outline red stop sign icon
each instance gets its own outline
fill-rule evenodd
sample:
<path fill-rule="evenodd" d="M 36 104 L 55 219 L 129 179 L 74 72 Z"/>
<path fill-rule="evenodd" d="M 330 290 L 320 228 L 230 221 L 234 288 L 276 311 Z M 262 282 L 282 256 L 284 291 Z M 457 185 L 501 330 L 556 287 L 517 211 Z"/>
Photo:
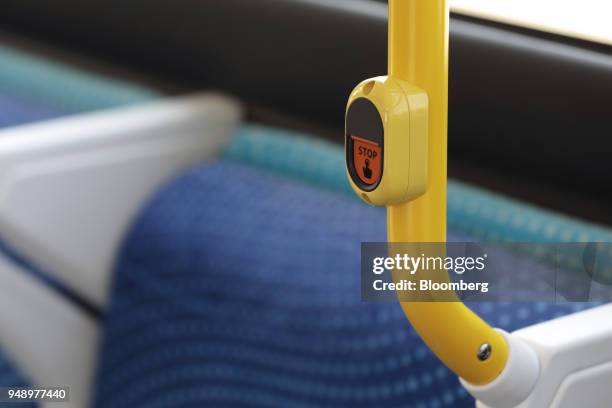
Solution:
<path fill-rule="evenodd" d="M 356 136 L 351 136 L 353 143 L 353 162 L 356 174 L 363 183 L 367 185 L 372 185 L 377 184 L 381 177 L 382 157 L 381 147 L 375 142 Z"/>

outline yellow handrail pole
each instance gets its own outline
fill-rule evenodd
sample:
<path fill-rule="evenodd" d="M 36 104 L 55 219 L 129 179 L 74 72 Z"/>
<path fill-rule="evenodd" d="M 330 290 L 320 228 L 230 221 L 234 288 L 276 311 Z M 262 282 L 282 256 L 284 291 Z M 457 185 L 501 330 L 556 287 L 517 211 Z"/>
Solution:
<path fill-rule="evenodd" d="M 446 242 L 447 127 L 448 93 L 448 28 L 449 12 L 446 0 L 389 0 L 389 75 L 406 81 L 426 91 L 429 98 L 428 191 L 422 196 L 405 204 L 387 206 L 388 242 Z M 414 328 L 430 348 L 449 368 L 466 381 L 475 385 L 487 384 L 496 378 L 502 371 L 508 359 L 508 346 L 502 335 L 495 331 L 461 302 L 401 302 L 402 309 Z M 483 361 L 478 358 L 479 350 L 485 344 L 491 347 L 491 356 Z"/>

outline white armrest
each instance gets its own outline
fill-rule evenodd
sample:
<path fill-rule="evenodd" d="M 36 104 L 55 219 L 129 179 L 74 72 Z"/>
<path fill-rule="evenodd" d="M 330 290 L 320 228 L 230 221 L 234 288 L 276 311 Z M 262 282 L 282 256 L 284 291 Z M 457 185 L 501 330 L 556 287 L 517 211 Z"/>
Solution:
<path fill-rule="evenodd" d="M 85 408 L 90 397 L 98 344 L 98 324 L 61 296 L 57 294 L 14 264 L 0 256 L 0 348 L 15 364 L 34 386 L 55 386 L 70 387 L 70 401 L 66 403 L 50 403 L 44 406 L 59 408 Z"/>
<path fill-rule="evenodd" d="M 0 239 L 97 306 L 105 307 L 109 278 L 118 247 L 132 219 L 154 191 L 182 170 L 201 160 L 214 156 L 227 141 L 240 120 L 241 110 L 239 104 L 229 98 L 213 94 L 168 99 L 137 106 L 63 118 L 0 131 Z"/>
<path fill-rule="evenodd" d="M 521 364 L 515 365 L 517 371 L 510 368 L 508 373 L 503 372 L 493 383 L 482 386 L 473 386 L 464 382 L 464 386 L 479 400 L 476 407 L 483 408 L 599 408 L 612 406 L 612 304 L 608 304 L 525 328 L 512 333 L 511 338 L 532 351 L 514 348 L 525 357 L 527 353 L 534 352 L 537 356 L 539 371 L 533 382 L 528 370 L 521 369 Z M 527 376 L 532 388 L 525 393 L 525 387 L 508 386 L 522 383 Z"/>

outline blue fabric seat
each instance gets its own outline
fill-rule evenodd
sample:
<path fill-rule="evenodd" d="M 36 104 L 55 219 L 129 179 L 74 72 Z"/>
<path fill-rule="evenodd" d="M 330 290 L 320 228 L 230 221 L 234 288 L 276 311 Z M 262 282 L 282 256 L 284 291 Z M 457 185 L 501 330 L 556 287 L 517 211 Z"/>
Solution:
<path fill-rule="evenodd" d="M 254 168 L 224 161 L 192 170 L 162 190 L 140 216 L 129 235 L 118 259 L 101 355 L 95 403 L 96 408 L 145 407 L 369 407 L 473 407 L 473 402 L 454 377 L 433 355 L 410 328 L 397 303 L 363 303 L 360 298 L 359 253 L 361 241 L 384 241 L 385 216 L 382 210 L 368 207 L 342 194 L 326 191 Z M 582 309 L 585 305 L 482 303 L 473 308 L 494 326 L 511 330 Z"/>

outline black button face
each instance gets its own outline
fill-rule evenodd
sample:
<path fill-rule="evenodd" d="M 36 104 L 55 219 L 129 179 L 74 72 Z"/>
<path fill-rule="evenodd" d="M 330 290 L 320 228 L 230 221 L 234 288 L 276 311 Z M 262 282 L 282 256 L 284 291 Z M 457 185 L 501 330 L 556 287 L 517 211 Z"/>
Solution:
<path fill-rule="evenodd" d="M 375 189 L 382 179 L 384 151 L 384 131 L 382 119 L 375 105 L 369 100 L 365 98 L 359 98 L 352 103 L 347 112 L 346 123 L 346 157 L 348 170 L 351 178 L 355 184 L 365 191 L 371 191 Z"/>

